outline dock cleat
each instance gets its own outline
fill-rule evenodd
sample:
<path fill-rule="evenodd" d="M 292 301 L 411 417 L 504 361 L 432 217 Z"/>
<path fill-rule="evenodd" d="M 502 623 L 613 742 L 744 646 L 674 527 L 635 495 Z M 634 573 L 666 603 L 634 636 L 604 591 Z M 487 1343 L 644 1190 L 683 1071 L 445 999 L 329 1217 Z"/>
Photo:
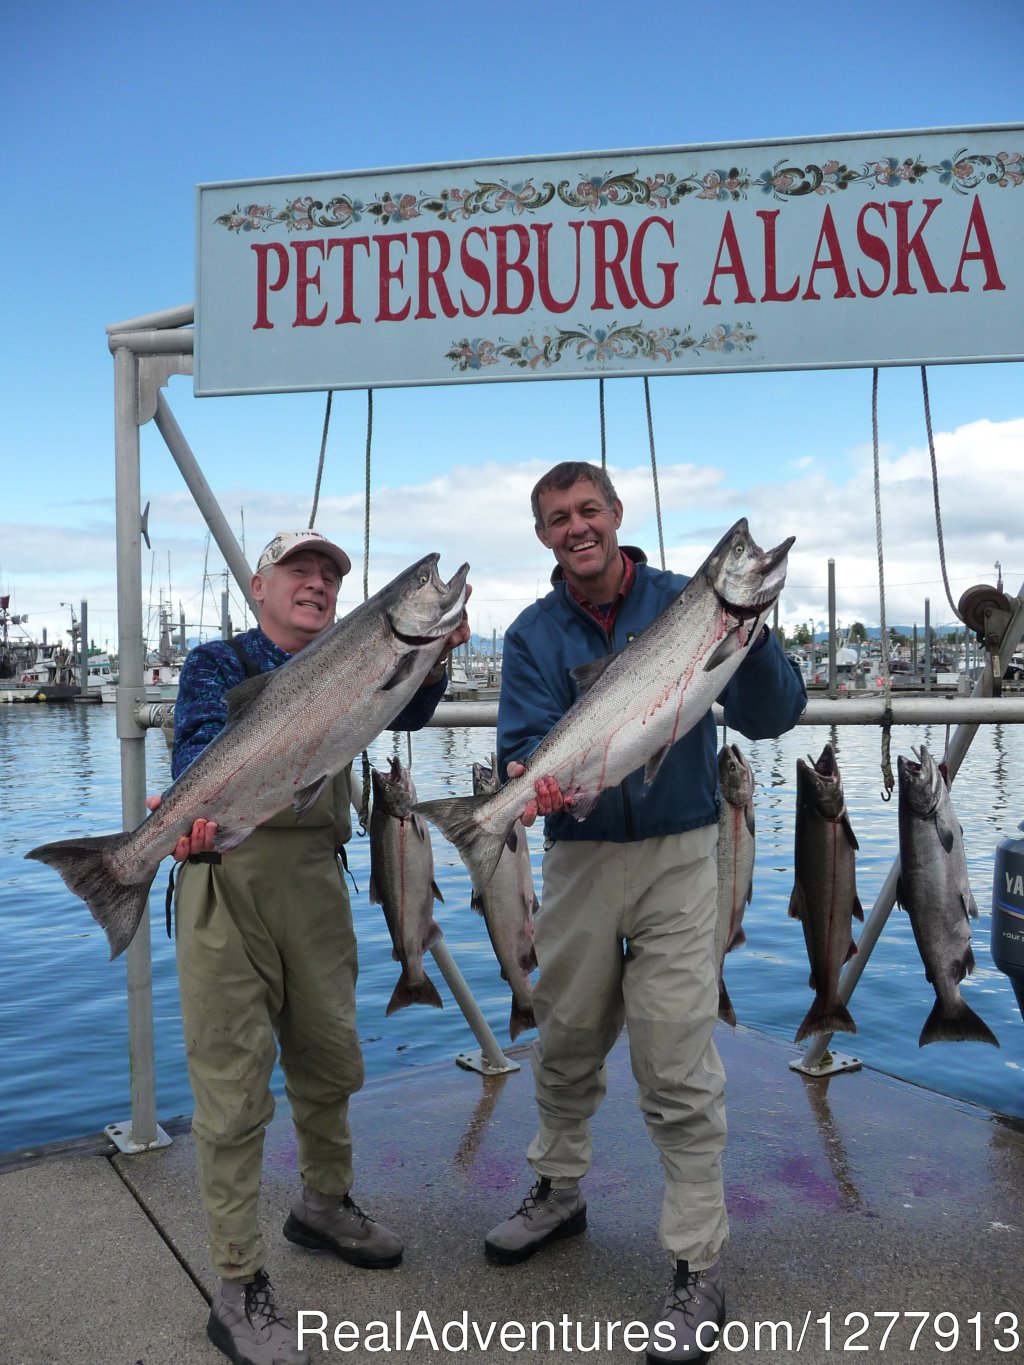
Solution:
<path fill-rule="evenodd" d="M 543 1176 L 533 1187 L 515 1213 L 488 1233 L 484 1243 L 487 1259 L 498 1264 L 514 1264 L 524 1261 L 550 1242 L 582 1233 L 586 1226 L 586 1204 L 577 1182 L 566 1188 L 553 1189 L 549 1178 Z"/>
<path fill-rule="evenodd" d="M 310 1365 L 309 1353 L 296 1347 L 297 1331 L 294 1322 L 282 1315 L 275 1302 L 272 1285 L 265 1271 L 260 1269 L 250 1281 L 220 1280 L 212 1300 L 207 1332 L 209 1339 L 234 1365 Z"/>
<path fill-rule="evenodd" d="M 403 1241 L 397 1234 L 372 1219 L 359 1208 L 347 1193 L 343 1196 L 322 1195 L 304 1185 L 301 1197 L 294 1203 L 283 1228 L 283 1235 L 293 1243 L 314 1250 L 329 1250 L 350 1264 L 367 1269 L 390 1268 L 399 1265 L 403 1254 Z"/>
<path fill-rule="evenodd" d="M 678 1365 L 681 1361 L 693 1365 L 702 1365 L 718 1346 L 719 1334 L 725 1319 L 724 1277 L 720 1261 L 707 1268 L 690 1271 L 687 1261 L 678 1261 L 673 1284 L 666 1297 L 660 1317 L 653 1327 L 646 1353 L 647 1365 Z"/>

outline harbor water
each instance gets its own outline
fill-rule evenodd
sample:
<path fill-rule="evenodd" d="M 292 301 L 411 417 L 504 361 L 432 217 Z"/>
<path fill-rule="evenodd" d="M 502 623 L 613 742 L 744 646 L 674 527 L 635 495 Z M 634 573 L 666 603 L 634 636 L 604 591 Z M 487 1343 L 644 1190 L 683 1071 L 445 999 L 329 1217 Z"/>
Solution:
<path fill-rule="evenodd" d="M 0 1153 L 79 1136 L 128 1119 L 130 1112 L 124 958 L 109 963 L 106 940 L 84 906 L 51 869 L 23 857 L 36 843 L 111 832 L 120 827 L 120 762 L 113 707 L 61 704 L 0 708 Z M 954 783 L 953 800 L 964 831 L 971 883 L 982 916 L 971 924 L 977 969 L 962 990 L 1000 1040 L 1000 1049 L 978 1043 L 918 1045 L 918 1035 L 934 1001 L 906 914 L 894 908 L 850 1003 L 858 1033 L 837 1036 L 833 1047 L 873 1068 L 1004 1114 L 1024 1118 L 1024 1026 L 1009 981 L 992 963 L 988 942 L 995 847 L 1024 819 L 1024 727 L 993 725 L 981 728 Z M 817 755 L 827 739 L 836 744 L 852 824 L 858 839 L 857 886 L 867 914 L 897 853 L 897 800 L 882 801 L 881 738 L 875 727 L 799 727 L 777 741 L 748 742 L 732 732 L 755 771 L 757 840 L 753 903 L 745 913 L 746 945 L 727 956 L 725 975 L 740 1023 L 790 1041 L 812 1000 L 802 929 L 787 913 L 792 881 L 796 758 Z M 368 1076 L 384 1076 L 447 1060 L 478 1046 L 435 967 L 426 962 L 446 1005 L 443 1010 L 415 1007 L 384 1016 L 398 972 L 380 906 L 369 904 L 369 839 L 356 834 L 349 845 L 350 890 L 359 945 L 358 1021 Z M 479 916 L 470 909 L 469 877 L 453 848 L 432 830 L 438 884 L 445 901 L 435 909 L 449 948 L 500 1042 L 507 1043 L 510 999 Z M 157 1106 L 161 1121 L 190 1112 L 192 1105 L 184 1059 L 173 949 L 163 923 L 169 859 L 159 871 L 151 899 Z M 472 762 L 490 757 L 494 730 L 430 728 L 411 738 L 413 772 L 421 799 L 470 791 Z M 170 783 L 169 759 L 163 734 L 155 730 L 146 736 L 148 790 L 159 791 Z M 891 758 L 923 742 L 936 755 L 944 750 L 945 727 L 895 727 Z M 408 760 L 407 737 L 384 734 L 370 751 L 377 767 L 396 751 Z M 530 838 L 539 893 L 541 840 L 537 830 Z"/>

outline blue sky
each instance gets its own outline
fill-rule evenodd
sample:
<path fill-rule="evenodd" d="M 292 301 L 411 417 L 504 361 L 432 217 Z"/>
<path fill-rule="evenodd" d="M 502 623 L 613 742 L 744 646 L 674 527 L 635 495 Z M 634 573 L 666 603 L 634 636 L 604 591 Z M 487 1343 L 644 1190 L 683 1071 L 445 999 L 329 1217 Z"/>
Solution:
<path fill-rule="evenodd" d="M 181 2 L 170 7 L 46 0 L 6 12 L 0 67 L 0 113 L 6 133 L 0 157 L 9 198 L 1 229 L 7 342 L 2 370 L 0 585 L 36 632 L 67 633 L 67 603 L 88 599 L 91 637 L 116 648 L 114 576 L 113 371 L 103 329 L 112 322 L 194 301 L 195 185 L 371 167 L 610 149 L 1019 122 L 1024 11 L 1018 0 L 808 4 L 558 3 L 465 7 L 395 1 L 385 8 L 315 0 L 302 6 Z M 653 378 L 651 392 L 669 565 L 691 570 L 734 517 L 745 513 L 762 542 L 797 535 L 782 612 L 786 622 L 824 616 L 828 557 L 836 559 L 840 621 L 879 620 L 872 477 L 869 370 Z M 582 381 L 380 390 L 375 398 L 371 586 L 427 550 L 440 550 L 442 570 L 472 563 L 474 629 L 499 632 L 545 582 L 551 561 L 532 536 L 527 492 L 541 471 L 559 458 L 599 458 L 597 384 Z M 1014 591 L 1024 578 L 1024 398 L 1016 364 L 936 366 L 929 372 L 947 558 L 955 599 L 967 585 L 993 579 L 997 559 Z M 309 521 L 325 403 L 321 394 L 196 399 L 182 376 L 165 390 L 173 411 L 251 560 L 274 531 Z M 933 622 L 951 621 L 939 568 L 919 373 L 892 367 L 879 381 L 887 619 L 921 621 L 928 596 Z M 143 556 L 144 599 L 163 593 L 199 622 L 206 531 L 157 432 L 142 432 L 142 495 L 152 503 L 153 556 Z M 349 606 L 360 598 L 366 396 L 345 391 L 335 396 L 317 526 L 352 548 L 357 570 L 344 586 Z M 622 537 L 657 553 L 642 381 L 622 378 L 606 384 L 608 458 L 627 509 Z M 204 625 L 217 619 L 206 590 Z"/>

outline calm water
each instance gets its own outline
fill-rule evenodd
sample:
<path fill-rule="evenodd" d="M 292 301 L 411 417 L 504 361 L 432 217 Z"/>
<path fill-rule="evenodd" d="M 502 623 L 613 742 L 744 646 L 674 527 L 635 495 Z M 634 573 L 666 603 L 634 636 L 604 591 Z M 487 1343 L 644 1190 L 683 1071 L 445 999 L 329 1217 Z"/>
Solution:
<path fill-rule="evenodd" d="M 119 754 L 113 707 L 1 705 L 0 718 L 0 1152 L 88 1133 L 130 1117 L 124 961 L 110 962 L 103 934 L 53 871 L 22 856 L 39 841 L 115 831 L 120 825 Z M 1008 979 L 992 965 L 988 947 L 994 847 L 1024 818 L 1024 733 L 1015 726 L 983 728 L 974 742 L 954 787 L 954 801 L 964 829 L 972 886 L 982 914 L 972 927 L 978 968 L 963 992 L 1000 1039 L 1001 1050 L 978 1044 L 935 1044 L 919 1050 L 916 1040 L 933 1001 L 905 913 L 894 910 L 850 1004 L 859 1032 L 835 1043 L 877 1069 L 1005 1113 L 1024 1117 L 1024 1027 Z M 725 975 L 740 1022 L 790 1041 L 811 1000 L 801 927 L 786 915 L 792 880 L 795 759 L 819 751 L 830 735 L 825 728 L 800 727 L 779 741 L 741 742 L 757 778 L 757 853 L 753 904 L 746 913 L 747 945 L 728 956 Z M 415 1007 L 385 1019 L 384 1008 L 398 975 L 381 909 L 368 903 L 368 839 L 355 836 L 349 847 L 353 909 L 360 945 L 359 1024 L 369 1076 L 440 1062 L 477 1045 L 435 968 L 431 971 L 446 1002 L 443 1012 Z M 859 840 L 858 889 L 869 911 L 896 852 L 896 802 L 881 802 L 880 739 L 874 728 L 848 727 L 836 740 L 851 819 Z M 501 1043 L 507 1043 L 509 1001 L 480 918 L 469 909 L 469 878 L 453 849 L 433 832 L 437 879 L 446 900 L 436 911 L 450 949 Z M 162 1120 L 192 1110 L 183 1054 L 173 949 L 163 930 L 163 904 L 167 863 L 158 875 L 151 901 L 158 1113 Z M 493 730 L 429 730 L 413 738 L 413 770 L 421 798 L 470 790 L 470 763 L 491 753 Z M 147 735 L 148 789 L 158 791 L 171 781 L 163 735 Z M 891 756 L 923 741 L 941 753 L 944 728 L 895 729 Z M 396 743 L 388 734 L 373 747 L 371 759 L 381 767 Z M 538 887 L 540 840 L 533 838 Z"/>

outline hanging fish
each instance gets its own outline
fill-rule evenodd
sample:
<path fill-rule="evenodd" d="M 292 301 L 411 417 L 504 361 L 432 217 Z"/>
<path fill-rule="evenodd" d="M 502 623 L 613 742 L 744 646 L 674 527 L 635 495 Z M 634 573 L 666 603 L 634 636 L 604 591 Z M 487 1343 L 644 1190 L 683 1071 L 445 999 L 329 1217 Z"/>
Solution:
<path fill-rule="evenodd" d="M 401 964 L 401 973 L 385 1011 L 387 1015 L 414 1003 L 442 1008 L 442 1000 L 423 967 L 423 953 L 443 935 L 433 916 L 433 900 L 444 901 L 434 879 L 434 863 L 428 827 L 422 818 L 411 811 L 417 797 L 411 774 L 394 755 L 388 775 L 372 769 L 373 803 L 369 829 L 371 862 L 369 900 L 381 904 L 393 944 L 393 958 Z"/>
<path fill-rule="evenodd" d="M 961 827 L 953 807 L 944 765 L 937 765 L 923 744 L 916 752 L 918 761 L 898 756 L 900 873 L 897 885 L 897 902 L 907 911 L 926 974 L 937 1000 L 920 1033 L 919 1046 L 936 1041 L 981 1041 L 999 1047 L 996 1037 L 960 994 L 959 983 L 974 970 L 975 961 L 971 945 L 970 917 L 978 917 L 978 909 L 969 885 Z"/>
<path fill-rule="evenodd" d="M 857 952 L 852 936 L 852 917 L 863 920 L 863 912 L 855 886 L 855 856 L 859 845 L 849 822 L 840 774 L 831 744 L 826 743 L 816 763 L 797 759 L 797 810 L 795 834 L 795 880 L 788 913 L 802 922 L 811 970 L 809 983 L 816 996 L 794 1039 L 799 1042 L 811 1035 L 836 1032 L 856 1032 L 856 1024 L 837 993 L 842 965 Z"/>
<path fill-rule="evenodd" d="M 726 953 L 747 941 L 742 924 L 745 907 L 752 899 L 752 874 L 755 855 L 754 778 L 746 759 L 737 745 L 723 744 L 718 756 L 719 783 L 722 797 L 717 854 L 718 888 L 718 911 L 714 944 L 715 960 L 718 972 L 719 1000 L 718 1017 L 732 1026 L 736 1025 L 736 1016 L 724 981 L 723 964 Z"/>
<path fill-rule="evenodd" d="M 534 890 L 530 857 L 526 832 L 521 822 L 516 820 L 510 838 L 514 848 L 507 843 L 503 848 L 495 873 L 482 892 L 472 897 L 472 906 L 483 916 L 502 975 L 513 993 L 509 1028 L 510 1037 L 513 1041 L 524 1029 L 535 1027 L 530 974 L 537 966 L 534 945 L 533 917 L 538 905 Z M 492 756 L 490 766 L 474 763 L 472 767 L 474 795 L 492 794 L 500 788 L 496 757 Z"/>

